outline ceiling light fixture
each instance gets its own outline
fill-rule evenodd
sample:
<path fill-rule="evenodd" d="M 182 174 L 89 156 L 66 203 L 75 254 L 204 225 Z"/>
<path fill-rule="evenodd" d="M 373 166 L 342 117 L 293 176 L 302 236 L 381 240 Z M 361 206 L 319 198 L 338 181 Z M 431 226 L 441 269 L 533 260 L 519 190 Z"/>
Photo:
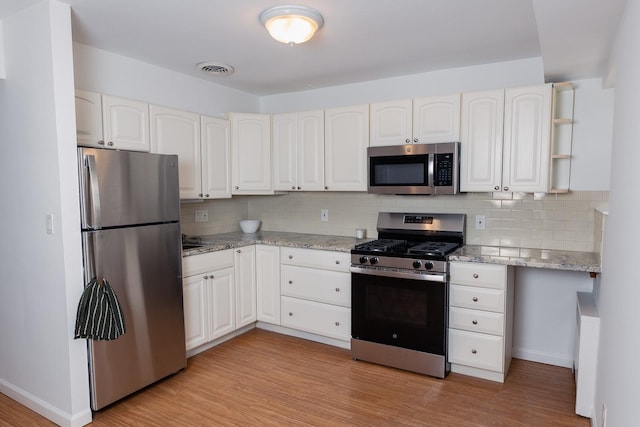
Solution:
<path fill-rule="evenodd" d="M 324 20 L 321 14 L 317 11 L 306 6 L 294 5 L 285 5 L 270 8 L 264 11 L 260 15 L 260 20 L 274 39 L 280 42 L 291 45 L 291 46 L 305 42 L 312 38 L 316 31 L 322 27 Z"/>

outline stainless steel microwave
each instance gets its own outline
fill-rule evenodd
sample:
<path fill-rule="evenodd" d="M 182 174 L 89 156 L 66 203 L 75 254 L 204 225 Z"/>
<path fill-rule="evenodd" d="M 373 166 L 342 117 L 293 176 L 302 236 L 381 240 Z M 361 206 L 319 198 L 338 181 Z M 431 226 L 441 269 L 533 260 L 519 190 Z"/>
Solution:
<path fill-rule="evenodd" d="M 391 194 L 426 195 L 450 195 L 459 193 L 459 141 L 449 143 L 413 144 L 372 147 L 367 148 L 368 160 L 368 193 Z"/>

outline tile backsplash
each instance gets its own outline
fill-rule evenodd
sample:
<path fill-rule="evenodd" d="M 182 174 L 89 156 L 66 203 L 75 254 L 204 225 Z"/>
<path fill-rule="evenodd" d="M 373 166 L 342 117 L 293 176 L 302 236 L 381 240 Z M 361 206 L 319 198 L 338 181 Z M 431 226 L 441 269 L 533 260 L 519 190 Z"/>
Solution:
<path fill-rule="evenodd" d="M 425 213 L 467 213 L 466 234 L 466 244 L 471 244 L 548 249 L 559 249 L 590 252 L 597 250 L 594 209 L 608 209 L 608 192 L 584 191 L 565 194 L 523 193 L 469 193 L 452 196 L 391 196 L 362 193 L 294 193 L 270 196 L 244 196 L 198 203 L 182 203 L 181 215 L 183 233 L 197 235 L 212 234 L 239 230 L 239 219 L 261 219 L 261 230 L 354 236 L 356 228 L 366 228 L 367 237 L 377 238 L 376 225 L 378 211 L 391 211 Z M 195 209 L 208 209 L 208 221 L 204 223 L 195 223 Z M 475 215 L 485 215 L 485 230 L 475 230 Z M 321 221 L 321 209 L 328 209 L 328 221 Z"/>

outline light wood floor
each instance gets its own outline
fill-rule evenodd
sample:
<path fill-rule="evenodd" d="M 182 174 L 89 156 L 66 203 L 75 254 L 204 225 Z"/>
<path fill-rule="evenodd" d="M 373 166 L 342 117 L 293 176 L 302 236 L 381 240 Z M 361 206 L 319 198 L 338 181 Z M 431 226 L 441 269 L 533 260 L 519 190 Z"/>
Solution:
<path fill-rule="evenodd" d="M 284 426 L 297 425 L 330 426 L 334 425 L 375 426 L 590 426 L 589 419 L 574 415 L 575 391 L 572 370 L 514 359 L 506 383 L 500 384 L 452 373 L 442 380 L 359 361 L 353 361 L 346 350 L 261 330 L 254 330 L 189 359 L 187 369 L 94 414 L 93 426 L 141 426 L 154 425 L 201 426 Z M 51 425 L 47 420 L 0 394 L 0 425 L 40 426 Z"/>

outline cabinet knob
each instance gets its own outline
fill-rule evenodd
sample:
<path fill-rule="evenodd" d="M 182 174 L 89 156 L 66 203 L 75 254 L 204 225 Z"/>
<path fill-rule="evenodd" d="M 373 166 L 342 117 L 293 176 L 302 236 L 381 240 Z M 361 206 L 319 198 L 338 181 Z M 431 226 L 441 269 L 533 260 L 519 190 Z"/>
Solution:
<path fill-rule="evenodd" d="M 203 195 L 204 194 L 200 193 L 199 192 L 198 197 L 203 197 Z"/>
<path fill-rule="evenodd" d="M 241 253 L 243 252 L 239 249 L 237 249 L 236 251 L 237 253 Z"/>
<path fill-rule="evenodd" d="M 296 188 L 299 190 L 301 190 L 301 187 L 299 186 Z"/>
<path fill-rule="evenodd" d="M 293 255 L 289 255 L 288 257 L 289 259 L 293 259 Z"/>
<path fill-rule="evenodd" d="M 340 260 L 336 260 L 335 262 L 336 264 L 340 264 Z"/>
<path fill-rule="evenodd" d="M 324 189 L 327 190 L 330 188 L 327 186 L 325 186 Z"/>
<path fill-rule="evenodd" d="M 210 197 L 210 194 L 205 194 L 205 197 L 208 198 Z"/>
<path fill-rule="evenodd" d="M 477 273 L 474 273 L 473 276 L 473 278 L 477 279 L 479 276 Z"/>
<path fill-rule="evenodd" d="M 106 144 L 109 146 L 113 146 L 114 145 L 112 141 L 110 141 Z"/>
<path fill-rule="evenodd" d="M 295 190 L 295 186 L 292 186 L 291 189 L 294 190 Z"/>
<path fill-rule="evenodd" d="M 495 186 L 494 189 L 494 190 L 498 191 L 500 189 L 499 186 Z"/>
<path fill-rule="evenodd" d="M 472 349 L 471 352 L 473 354 L 477 354 L 477 350 L 476 349 Z"/>
<path fill-rule="evenodd" d="M 288 312 L 289 316 L 293 316 L 293 312 L 289 312 L 289 314 Z"/>
<path fill-rule="evenodd" d="M 473 320 L 472 323 L 473 325 L 477 325 L 478 323 L 478 321 L 477 320 Z"/>
<path fill-rule="evenodd" d="M 418 138 L 414 138 L 413 141 L 415 143 L 417 143 L 419 141 Z"/>
<path fill-rule="evenodd" d="M 340 322 L 336 321 L 335 324 L 336 326 L 340 326 Z"/>
<path fill-rule="evenodd" d="M 410 143 L 411 141 L 408 137 L 405 141 L 405 143 Z"/>
<path fill-rule="evenodd" d="M 340 288 L 335 288 L 336 293 L 337 292 L 340 292 Z"/>
<path fill-rule="evenodd" d="M 509 187 L 507 186 L 506 186 L 502 189 L 505 191 L 509 191 Z"/>
<path fill-rule="evenodd" d="M 96 143 L 99 145 L 103 145 L 106 143 L 102 140 L 100 140 Z"/>
<path fill-rule="evenodd" d="M 209 276 L 208 275 L 204 275 L 203 278 L 204 280 L 205 278 L 205 280 L 209 278 Z"/>
<path fill-rule="evenodd" d="M 239 188 L 239 186 L 235 186 L 235 189 L 238 190 Z"/>
<path fill-rule="evenodd" d="M 474 297 L 472 298 L 473 302 L 478 302 L 478 297 Z"/>
<path fill-rule="evenodd" d="M 293 281 L 291 280 L 288 281 L 289 284 L 293 284 Z"/>

